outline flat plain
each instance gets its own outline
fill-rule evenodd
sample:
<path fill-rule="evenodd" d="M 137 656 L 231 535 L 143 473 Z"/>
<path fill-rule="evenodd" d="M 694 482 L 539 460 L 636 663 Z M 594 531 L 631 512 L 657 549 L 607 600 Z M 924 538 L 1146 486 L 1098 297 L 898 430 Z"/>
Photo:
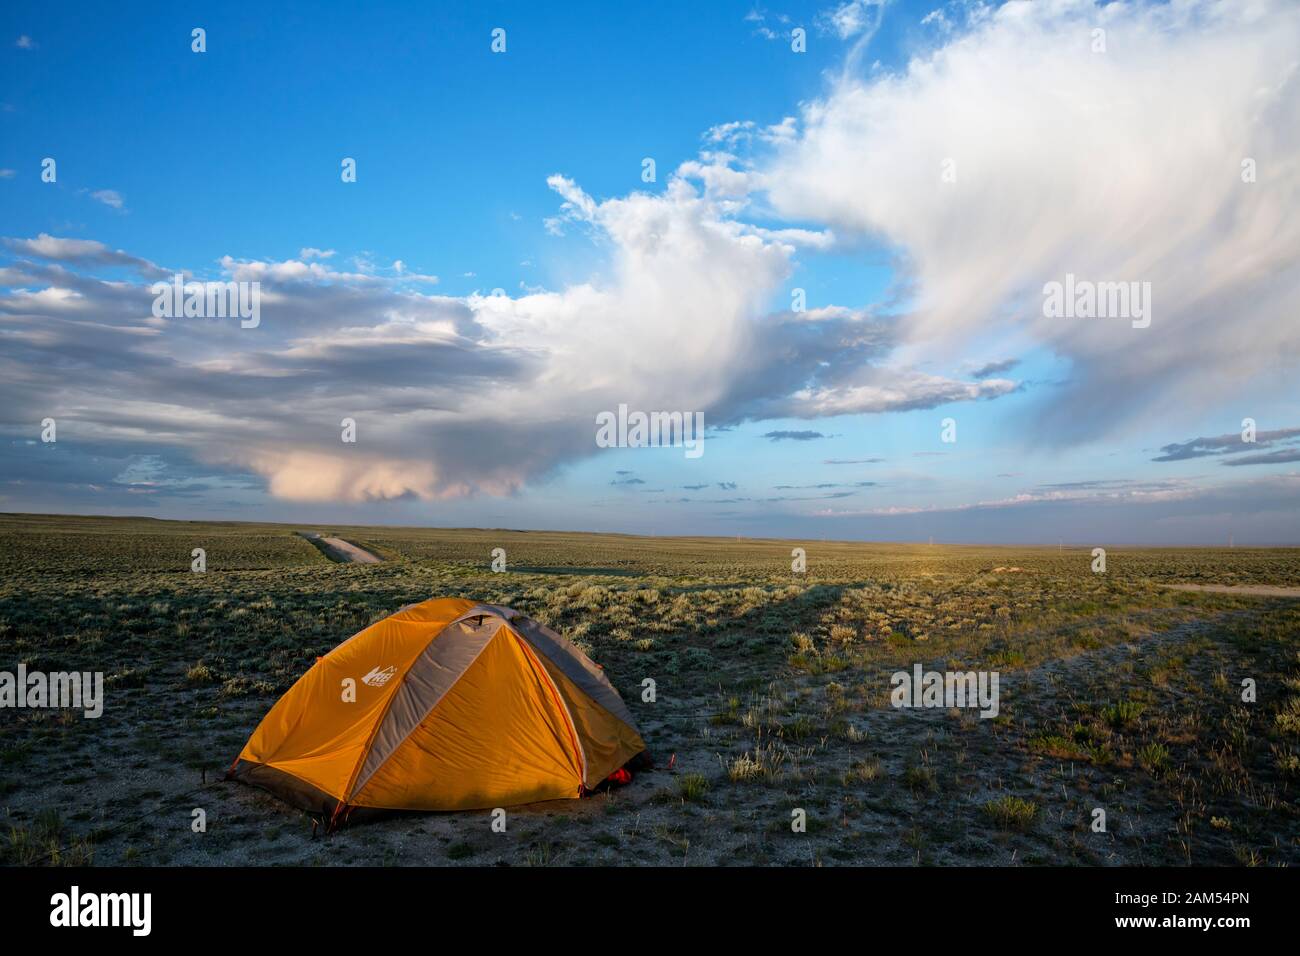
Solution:
<path fill-rule="evenodd" d="M 158 521 L 154 519 L 3 515 L 0 520 L 0 670 L 103 671 L 106 705 L 99 720 L 60 710 L 0 710 L 0 864 L 905 865 L 1286 865 L 1300 860 L 1300 549 L 1107 549 L 1105 573 L 1094 573 L 1091 549 L 642 537 L 572 533 Z M 306 814 L 221 777 L 261 717 L 318 655 L 407 603 L 451 594 L 517 608 L 565 634 L 601 665 L 627 701 L 657 762 L 628 785 L 576 800 L 511 809 L 505 833 L 492 832 L 488 812 L 396 815 L 323 836 Z M 987 720 L 971 709 L 891 707 L 891 675 L 920 663 L 927 670 L 999 672 L 1000 712 Z M 377 564 L 336 563 L 301 532 L 339 538 L 383 559 Z M 207 571 L 191 571 L 192 549 L 205 549 Z M 806 550 L 806 571 L 792 572 L 792 548 Z M 492 549 L 506 550 L 506 571 L 492 572 Z M 194 810 L 204 810 L 207 832 L 193 832 Z"/>

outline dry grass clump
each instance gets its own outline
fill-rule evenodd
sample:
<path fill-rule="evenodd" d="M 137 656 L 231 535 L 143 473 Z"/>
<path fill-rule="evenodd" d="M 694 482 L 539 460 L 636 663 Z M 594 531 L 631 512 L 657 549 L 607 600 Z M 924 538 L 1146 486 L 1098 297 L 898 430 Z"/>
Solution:
<path fill-rule="evenodd" d="M 771 744 L 756 747 L 724 763 L 724 769 L 729 779 L 734 783 L 741 783 L 761 781 L 773 782 L 780 779 L 787 756 L 786 751 Z"/>
<path fill-rule="evenodd" d="M 1039 808 L 1034 802 L 1012 795 L 1005 795 L 982 804 L 982 812 L 1000 829 L 1024 831 L 1028 829 L 1036 819 Z"/>

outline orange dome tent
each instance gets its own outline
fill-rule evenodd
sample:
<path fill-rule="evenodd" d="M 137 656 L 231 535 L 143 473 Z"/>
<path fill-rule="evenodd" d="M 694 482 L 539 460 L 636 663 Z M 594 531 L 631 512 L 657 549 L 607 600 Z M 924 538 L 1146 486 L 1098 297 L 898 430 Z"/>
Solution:
<path fill-rule="evenodd" d="M 496 807 L 579 796 L 646 749 L 625 703 L 598 667 L 567 640 L 516 611 L 447 597 L 411 605 L 357 633 L 316 662 L 263 718 L 232 768 L 230 777 L 267 789 L 303 809 L 346 816 L 353 808 L 452 810 Z"/>

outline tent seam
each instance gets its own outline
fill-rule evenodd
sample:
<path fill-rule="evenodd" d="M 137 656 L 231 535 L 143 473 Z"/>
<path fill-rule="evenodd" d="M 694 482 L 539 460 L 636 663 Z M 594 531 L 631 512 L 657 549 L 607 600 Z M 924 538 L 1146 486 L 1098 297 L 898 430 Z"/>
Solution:
<path fill-rule="evenodd" d="M 510 632 L 525 651 L 536 670 L 540 671 L 554 697 L 559 704 L 564 716 L 572 743 L 579 757 L 580 786 L 586 788 L 587 766 L 587 757 L 571 713 L 558 688 L 544 666 L 536 658 L 536 652 L 527 641 L 511 627 Z"/>

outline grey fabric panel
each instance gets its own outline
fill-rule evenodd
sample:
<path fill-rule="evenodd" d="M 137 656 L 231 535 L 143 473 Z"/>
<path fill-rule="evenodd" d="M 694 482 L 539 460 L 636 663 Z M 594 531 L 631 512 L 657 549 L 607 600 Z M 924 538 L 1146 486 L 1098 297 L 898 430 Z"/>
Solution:
<path fill-rule="evenodd" d="M 330 814 L 337 808 L 338 800 L 311 784 L 275 767 L 245 760 L 239 759 L 227 776 L 232 779 L 266 790 L 292 805 L 313 813 Z"/>
<path fill-rule="evenodd" d="M 378 729 L 349 798 L 360 792 L 370 778 L 428 715 L 474 661 L 502 626 L 502 621 L 491 615 L 475 625 L 470 618 L 478 615 L 466 615 L 448 625 L 430 642 L 408 670 Z"/>
<path fill-rule="evenodd" d="M 602 671 L 566 639 L 532 619 L 514 612 L 506 612 L 514 614 L 513 618 L 508 618 L 510 625 L 536 649 L 554 663 L 565 676 L 585 692 L 600 706 L 639 733 L 637 726 L 624 702 Z"/>
<path fill-rule="evenodd" d="M 240 760 L 237 767 L 227 774 L 228 778 L 267 791 L 291 805 L 311 813 L 330 819 L 339 808 L 339 801 L 310 784 L 272 766 Z M 395 812 L 386 809 L 365 807 L 349 807 L 341 821 L 358 822 L 380 819 Z"/>
<path fill-rule="evenodd" d="M 468 620 L 490 615 L 495 616 L 507 622 L 512 616 L 516 616 L 518 612 L 514 612 L 510 609 L 490 604 L 479 604 L 469 610 L 455 620 L 460 621 Z"/>

